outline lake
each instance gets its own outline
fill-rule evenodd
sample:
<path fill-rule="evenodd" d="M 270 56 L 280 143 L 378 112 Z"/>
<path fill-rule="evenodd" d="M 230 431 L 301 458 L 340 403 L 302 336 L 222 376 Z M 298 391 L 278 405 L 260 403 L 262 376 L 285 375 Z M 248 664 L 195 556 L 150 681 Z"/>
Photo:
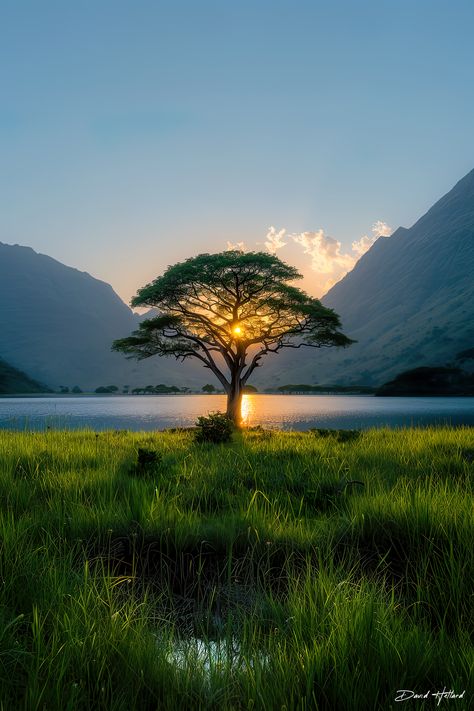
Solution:
<path fill-rule="evenodd" d="M 244 396 L 243 413 L 246 423 L 251 426 L 258 425 L 268 428 L 306 430 L 312 427 L 351 429 L 388 426 L 393 427 L 426 426 L 441 424 L 454 425 L 474 425 L 474 397 L 412 397 L 414 398 L 335 395 L 291 395 L 253 394 Z M 225 397 L 221 395 L 165 395 L 154 396 L 0 397 L 0 428 L 20 430 L 65 429 L 89 428 L 95 430 L 153 430 L 174 427 L 188 427 L 194 424 L 197 417 L 212 411 L 225 410 Z"/>

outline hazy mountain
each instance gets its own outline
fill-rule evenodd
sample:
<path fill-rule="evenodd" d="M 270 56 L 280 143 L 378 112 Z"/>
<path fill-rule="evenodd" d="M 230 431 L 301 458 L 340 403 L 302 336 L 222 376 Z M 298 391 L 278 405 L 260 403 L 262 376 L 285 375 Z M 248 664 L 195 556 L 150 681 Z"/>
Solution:
<path fill-rule="evenodd" d="M 0 244 L 0 356 L 16 368 L 26 372 L 30 377 L 55 389 L 62 385 L 70 387 L 76 385 L 85 390 L 108 384 L 139 386 L 161 383 L 181 385 L 203 385 L 208 377 L 205 370 L 180 365 L 171 360 L 154 358 L 140 363 L 126 360 L 121 354 L 110 352 L 113 339 L 128 336 L 138 325 L 139 319 L 108 284 L 26 247 Z"/>
<path fill-rule="evenodd" d="M 24 373 L 13 367 L 0 358 L 0 395 L 8 394 L 29 393 L 39 393 L 47 391 L 47 388 L 29 377 Z"/>
<path fill-rule="evenodd" d="M 259 375 L 262 382 L 354 383 L 381 384 L 400 372 L 418 366 L 447 364 L 453 362 L 459 352 L 474 346 L 474 169 L 409 229 L 401 227 L 389 238 L 379 238 L 348 274 L 329 291 L 322 301 L 341 316 L 345 333 L 359 342 L 347 349 L 339 351 L 329 350 L 284 353 L 272 359 L 266 373 L 264 367 Z"/>

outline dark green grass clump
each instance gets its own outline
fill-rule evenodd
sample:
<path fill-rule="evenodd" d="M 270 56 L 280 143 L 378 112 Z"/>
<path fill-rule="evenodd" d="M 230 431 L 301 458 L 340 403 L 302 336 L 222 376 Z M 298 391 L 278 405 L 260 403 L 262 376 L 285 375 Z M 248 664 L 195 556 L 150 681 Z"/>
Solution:
<path fill-rule="evenodd" d="M 332 432 L 281 433 L 258 430 L 234 435 L 231 443 L 204 446 L 196 442 L 193 432 L 156 433 L 90 432 L 0 433 L 0 709 L 46 709 L 50 711 L 196 709 L 335 709 L 346 710 L 399 708 L 394 700 L 398 689 L 466 691 L 456 709 L 469 708 L 473 703 L 474 641 L 473 607 L 474 549 L 472 432 L 470 428 L 362 432 L 344 438 Z"/>
<path fill-rule="evenodd" d="M 197 426 L 195 432 L 195 441 L 202 443 L 210 443 L 219 444 L 231 441 L 234 428 L 232 421 L 227 415 L 220 412 L 215 412 L 205 416 L 200 416 L 197 420 Z"/>

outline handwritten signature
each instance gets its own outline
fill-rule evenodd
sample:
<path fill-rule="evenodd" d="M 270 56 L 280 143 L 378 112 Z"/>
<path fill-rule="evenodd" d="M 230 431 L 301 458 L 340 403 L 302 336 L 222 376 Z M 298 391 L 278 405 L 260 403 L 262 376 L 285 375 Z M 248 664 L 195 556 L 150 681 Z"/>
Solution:
<path fill-rule="evenodd" d="M 429 690 L 424 693 L 417 693 L 411 690 L 397 690 L 395 700 L 397 702 L 406 701 L 411 699 L 416 700 L 432 698 L 436 700 L 438 705 L 444 700 L 464 699 L 465 690 L 459 693 L 457 693 L 452 690 L 447 690 L 445 686 L 442 691 L 433 691 Z"/>

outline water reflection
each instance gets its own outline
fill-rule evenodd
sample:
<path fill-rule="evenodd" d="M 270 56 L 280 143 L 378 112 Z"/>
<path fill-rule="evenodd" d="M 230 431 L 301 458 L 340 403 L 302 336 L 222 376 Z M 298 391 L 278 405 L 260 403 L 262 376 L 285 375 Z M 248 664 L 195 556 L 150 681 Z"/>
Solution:
<path fill-rule="evenodd" d="M 255 418 L 255 396 L 250 394 L 244 394 L 242 398 L 241 414 L 242 418 L 242 422 L 244 426 L 249 426 Z"/>
<path fill-rule="evenodd" d="M 268 656 L 262 653 L 255 657 L 247 657 L 243 654 L 239 640 L 235 637 L 228 639 L 210 640 L 194 637 L 175 641 L 170 644 L 166 657 L 168 662 L 183 671 L 190 669 L 195 670 L 197 669 L 206 675 L 227 669 L 238 670 L 243 670 L 254 667 L 256 660 L 261 664 L 268 663 Z"/>
<path fill-rule="evenodd" d="M 386 426 L 393 427 L 423 426 L 437 424 L 460 425 L 474 425 L 474 397 L 381 398 L 370 396 L 244 394 L 241 412 L 247 426 L 261 425 L 265 428 L 307 430 L 313 427 L 351 429 Z M 90 428 L 96 430 L 154 430 L 168 428 L 193 426 L 198 416 L 227 409 L 225 395 L 164 395 L 159 396 L 59 397 L 0 398 L 0 428 L 42 430 L 48 427 L 65 429 Z"/>

